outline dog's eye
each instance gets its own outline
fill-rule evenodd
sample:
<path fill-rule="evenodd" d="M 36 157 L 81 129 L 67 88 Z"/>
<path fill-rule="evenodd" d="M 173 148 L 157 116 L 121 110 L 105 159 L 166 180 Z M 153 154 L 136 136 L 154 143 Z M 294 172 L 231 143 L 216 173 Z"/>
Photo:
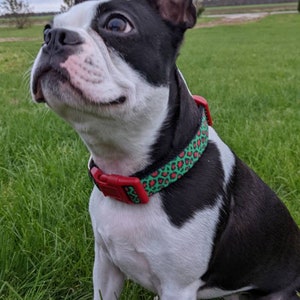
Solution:
<path fill-rule="evenodd" d="M 125 17 L 121 16 L 114 16 L 107 20 L 106 24 L 104 26 L 105 29 L 109 31 L 117 32 L 122 33 L 128 33 L 133 29 L 130 23 Z"/>

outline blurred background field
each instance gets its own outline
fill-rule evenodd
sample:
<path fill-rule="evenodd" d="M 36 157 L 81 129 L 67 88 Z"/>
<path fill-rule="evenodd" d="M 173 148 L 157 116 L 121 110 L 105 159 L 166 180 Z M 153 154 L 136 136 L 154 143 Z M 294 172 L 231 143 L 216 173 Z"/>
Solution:
<path fill-rule="evenodd" d="M 87 175 L 86 166 L 89 154 L 74 131 L 43 105 L 36 105 L 31 101 L 29 91 L 29 70 L 42 42 L 42 25 L 35 25 L 26 29 L 0 28 L 0 229 L 0 299 L 10 300 L 23 299 L 29 300 L 62 299 L 92 299 L 92 289 L 93 237 L 87 209 L 89 196 L 92 185 Z M 200 94 L 208 99 L 214 121 L 214 126 L 220 135 L 244 161 L 252 167 L 278 194 L 288 207 L 296 221 L 300 225 L 300 57 L 300 14 L 285 14 L 268 16 L 250 23 L 227 25 L 219 24 L 209 28 L 198 28 L 189 31 L 179 57 L 178 64 L 194 94 Z M 121 299 L 147 300 L 154 297 L 129 281 Z"/>

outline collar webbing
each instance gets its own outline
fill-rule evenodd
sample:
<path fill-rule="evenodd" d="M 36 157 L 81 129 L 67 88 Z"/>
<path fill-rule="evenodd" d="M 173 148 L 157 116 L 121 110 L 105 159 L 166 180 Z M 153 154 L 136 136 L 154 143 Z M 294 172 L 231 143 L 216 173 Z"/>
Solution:
<path fill-rule="evenodd" d="M 134 177 L 127 177 L 113 174 L 111 175 L 106 174 L 100 169 L 99 169 L 91 158 L 88 165 L 90 174 L 95 184 L 104 195 L 129 204 L 135 204 L 146 203 L 149 201 L 149 197 L 167 187 L 178 180 L 192 168 L 199 159 L 207 147 L 208 141 L 208 125 L 212 124 L 206 100 L 203 99 L 205 103 L 201 102 L 202 100 L 194 96 L 194 98 L 198 105 L 204 106 L 205 112 L 203 111 L 198 131 L 186 148 L 182 151 L 173 159 L 149 175 L 142 178 Z"/>

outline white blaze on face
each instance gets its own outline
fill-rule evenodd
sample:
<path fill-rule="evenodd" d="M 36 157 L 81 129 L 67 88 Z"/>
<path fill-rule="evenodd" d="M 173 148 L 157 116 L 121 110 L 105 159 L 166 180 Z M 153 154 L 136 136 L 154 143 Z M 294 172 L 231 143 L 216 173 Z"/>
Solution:
<path fill-rule="evenodd" d="M 106 1 L 87 1 L 87 2 L 77 6 L 76 5 L 66 13 L 58 16 L 54 18 L 53 28 L 61 28 L 79 33 L 83 40 L 83 44 L 78 46 L 78 51 L 74 54 L 69 56 L 67 60 L 59 65 L 67 70 L 70 76 L 70 82 L 76 89 L 80 90 L 85 98 L 92 102 L 105 104 L 113 101 L 122 96 L 126 96 L 121 89 L 118 82 L 113 79 L 119 77 L 118 71 L 114 67 L 109 54 L 108 50 L 100 36 L 93 32 L 90 28 L 91 22 L 95 15 L 97 6 L 101 3 Z"/>
<path fill-rule="evenodd" d="M 82 49 L 76 54 L 69 56 L 67 60 L 59 65 L 68 71 L 70 78 L 70 82 L 76 89 L 80 90 L 86 99 L 92 102 L 104 104 L 111 102 L 124 95 L 124 89 L 115 78 L 118 72 L 113 66 L 107 66 L 112 63 L 106 49 L 101 49 L 104 51 L 99 51 L 97 45 L 90 37 L 85 37 L 85 44 L 79 47 Z M 132 85 L 128 82 L 127 90 Z"/>

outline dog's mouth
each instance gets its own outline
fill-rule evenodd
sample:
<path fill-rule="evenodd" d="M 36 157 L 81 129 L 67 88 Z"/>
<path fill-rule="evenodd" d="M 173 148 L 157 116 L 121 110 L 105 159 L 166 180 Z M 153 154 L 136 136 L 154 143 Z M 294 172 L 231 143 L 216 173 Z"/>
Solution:
<path fill-rule="evenodd" d="M 47 98 L 45 95 L 45 91 L 47 84 L 47 82 L 51 80 L 52 81 L 52 88 L 53 92 L 58 90 L 57 89 L 59 88 L 58 84 L 62 82 L 63 83 L 68 82 L 69 80 L 67 72 L 66 71 L 65 73 L 63 69 L 57 69 L 52 66 L 46 65 L 45 65 L 36 69 L 33 77 L 32 84 L 32 93 L 34 101 L 38 103 L 47 103 Z M 55 83 L 54 85 L 53 83 L 54 81 Z"/>
<path fill-rule="evenodd" d="M 43 92 L 42 85 L 42 77 L 52 70 L 50 69 L 52 68 L 44 68 L 46 69 L 36 71 L 33 78 L 32 85 L 32 93 L 34 101 L 38 103 L 46 103 L 46 100 Z"/>
<path fill-rule="evenodd" d="M 45 95 L 45 86 L 47 86 L 46 82 L 50 78 L 57 83 L 57 87 L 53 87 L 53 91 L 56 93 L 59 88 L 59 83 L 64 83 L 62 84 L 68 85 L 72 92 L 79 96 L 82 101 L 88 103 L 92 105 L 103 106 L 112 106 L 124 104 L 127 100 L 126 96 L 122 95 L 113 99 L 103 102 L 96 102 L 89 98 L 84 95 L 83 91 L 74 86 L 71 82 L 67 73 L 65 75 L 63 71 L 53 69 L 52 67 L 47 67 L 37 71 L 34 75 L 34 78 L 32 84 L 33 97 L 35 102 L 40 103 L 48 103 L 47 97 Z"/>
<path fill-rule="evenodd" d="M 34 88 L 35 92 L 33 93 L 34 97 L 34 100 L 38 103 L 46 103 L 46 101 L 42 88 L 41 84 L 41 80 L 37 79 L 36 84 L 36 86 Z"/>

